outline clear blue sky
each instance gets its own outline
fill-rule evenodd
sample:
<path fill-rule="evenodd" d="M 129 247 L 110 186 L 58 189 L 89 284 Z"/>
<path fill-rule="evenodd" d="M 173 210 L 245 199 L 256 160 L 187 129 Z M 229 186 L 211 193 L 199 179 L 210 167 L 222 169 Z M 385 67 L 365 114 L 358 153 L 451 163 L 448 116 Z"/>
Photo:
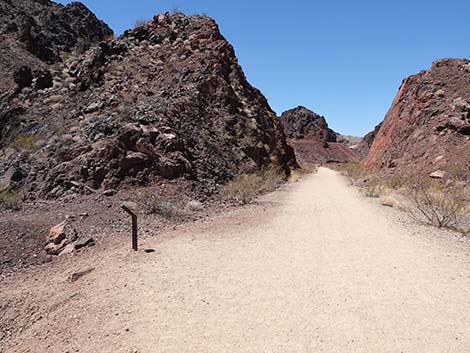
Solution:
<path fill-rule="evenodd" d="M 298 105 L 304 105 L 325 116 L 333 129 L 345 134 L 364 135 L 382 120 L 392 101 L 403 78 L 429 67 L 435 59 L 446 57 L 470 57 L 470 0 L 425 1 L 421 0 L 366 1 L 362 0 L 332 0 L 328 1 L 302 0 L 279 1 L 273 0 L 233 0 L 82 0 L 85 4 L 119 34 L 127 28 L 132 27 L 136 20 L 143 18 L 149 19 L 156 13 L 168 11 L 177 8 L 187 14 L 205 13 L 217 20 L 222 32 L 234 46 L 240 63 L 250 82 L 266 95 L 273 109 L 279 113 Z"/>

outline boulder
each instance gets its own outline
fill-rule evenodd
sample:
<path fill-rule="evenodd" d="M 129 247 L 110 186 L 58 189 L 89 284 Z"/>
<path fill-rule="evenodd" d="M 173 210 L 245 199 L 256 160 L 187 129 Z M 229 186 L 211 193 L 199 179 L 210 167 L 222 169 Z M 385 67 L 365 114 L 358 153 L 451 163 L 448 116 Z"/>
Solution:
<path fill-rule="evenodd" d="M 47 244 L 45 249 L 48 254 L 53 255 L 57 255 L 69 244 L 75 242 L 78 238 L 78 233 L 76 229 L 72 225 L 69 221 L 65 221 L 51 228 L 48 234 L 47 239 Z"/>
<path fill-rule="evenodd" d="M 74 251 L 78 250 L 84 247 L 91 246 L 95 245 L 94 239 L 89 236 L 80 235 L 79 233 L 71 223 L 71 222 L 67 220 L 51 228 L 47 237 L 47 243 L 45 249 L 48 255 L 58 255 L 62 253 L 70 253 Z"/>
<path fill-rule="evenodd" d="M 93 102 L 86 107 L 84 111 L 87 115 L 88 114 L 95 112 L 99 110 L 103 107 L 103 102 Z"/>
<path fill-rule="evenodd" d="M 56 244 L 60 244 L 63 239 L 67 239 L 71 242 L 75 241 L 78 237 L 78 233 L 69 221 L 65 221 L 51 228 L 47 237 L 47 241 Z"/>
<path fill-rule="evenodd" d="M 429 176 L 432 178 L 437 179 L 441 179 L 445 177 L 446 176 L 446 172 L 441 170 L 439 170 L 432 172 Z"/>
<path fill-rule="evenodd" d="M 77 250 L 78 250 L 84 247 L 90 246 L 94 246 L 95 244 L 95 242 L 93 238 L 88 236 L 83 236 L 81 237 L 73 243 L 74 249 Z"/>
<path fill-rule="evenodd" d="M 18 86 L 21 89 L 27 87 L 28 87 L 32 84 L 33 78 L 32 72 L 30 68 L 27 66 L 22 66 L 13 73 L 13 77 L 14 81 Z"/>
<path fill-rule="evenodd" d="M 35 78 L 35 83 L 34 85 L 35 89 L 39 90 L 49 88 L 53 86 L 53 80 L 50 71 L 46 70 L 35 70 L 33 74 Z"/>

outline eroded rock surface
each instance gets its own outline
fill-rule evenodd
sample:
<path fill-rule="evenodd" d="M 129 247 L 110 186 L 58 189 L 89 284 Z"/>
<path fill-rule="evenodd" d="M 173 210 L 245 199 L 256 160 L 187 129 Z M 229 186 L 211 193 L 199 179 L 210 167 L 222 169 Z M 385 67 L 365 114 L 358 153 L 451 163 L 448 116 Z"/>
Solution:
<path fill-rule="evenodd" d="M 456 176 L 470 178 L 470 113 L 470 61 L 465 59 L 444 59 L 434 62 L 430 69 L 409 77 L 404 80 L 384 120 L 376 132 L 364 165 L 371 169 L 381 169 L 391 173 L 403 175 L 412 173 L 416 175 L 427 176 L 439 170 L 446 173 L 439 173 L 443 178 Z"/>
<path fill-rule="evenodd" d="M 238 63 L 233 48 L 221 34 L 215 21 L 205 16 L 186 16 L 182 14 L 160 14 L 144 25 L 127 31 L 119 38 L 105 40 L 111 33 L 106 25 L 99 21 L 81 4 L 73 3 L 64 7 L 48 1 L 25 3 L 5 2 L 2 12 L 3 34 L 8 21 L 17 23 L 18 33 L 36 33 L 48 43 L 51 52 L 57 53 L 61 57 L 39 55 L 25 47 L 22 53 L 35 56 L 38 60 L 23 66 L 9 76 L 16 89 L 2 96 L 0 115 L 0 177 L 13 167 L 22 169 L 25 177 L 20 181 L 28 197 L 55 198 L 75 194 L 87 194 L 102 190 L 118 189 L 124 185 L 148 185 L 162 180 L 183 178 L 209 185 L 207 191 L 228 180 L 238 173 L 249 172 L 271 163 L 279 165 L 287 174 L 296 163 L 292 148 L 287 144 L 281 124 L 260 91 L 250 85 Z M 16 16 L 6 21 L 6 13 L 12 9 L 24 11 L 31 27 L 25 31 Z M 63 55 L 59 53 L 76 51 L 83 41 L 91 48 L 80 55 Z M 55 24 L 43 18 L 58 20 Z M 8 57 L 2 55 L 2 60 L 8 61 Z"/>
<path fill-rule="evenodd" d="M 299 106 L 283 113 L 280 118 L 290 143 L 294 146 L 296 154 L 299 158 L 300 162 L 307 163 L 312 163 L 346 162 L 357 159 L 355 151 L 347 146 L 344 142 L 338 142 L 338 133 L 329 128 L 325 118 L 302 106 Z"/>

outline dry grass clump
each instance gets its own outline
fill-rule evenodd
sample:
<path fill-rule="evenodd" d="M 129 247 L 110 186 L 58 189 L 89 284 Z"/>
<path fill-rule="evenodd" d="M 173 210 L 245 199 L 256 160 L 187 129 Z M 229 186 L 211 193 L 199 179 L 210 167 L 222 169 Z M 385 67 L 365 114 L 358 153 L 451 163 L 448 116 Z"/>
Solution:
<path fill-rule="evenodd" d="M 416 182 L 408 186 L 404 195 L 408 200 L 409 204 L 405 209 L 415 220 L 422 221 L 439 228 L 447 228 L 457 230 L 465 233 L 469 231 L 468 227 L 470 216 L 469 198 L 464 189 L 456 186 L 445 188 L 441 183 L 429 181 L 430 182 Z"/>
<path fill-rule="evenodd" d="M 21 209 L 23 202 L 22 197 L 19 191 L 15 190 L 2 190 L 4 191 L 0 191 L 0 209 L 7 210 L 12 210 L 16 211 Z"/>
<path fill-rule="evenodd" d="M 373 182 L 366 182 L 362 187 L 361 185 L 361 190 L 364 194 L 366 197 L 375 198 L 379 198 L 383 193 L 383 188 L 380 184 Z"/>
<path fill-rule="evenodd" d="M 144 18 L 140 18 L 136 20 L 135 20 L 134 24 L 134 28 L 137 28 L 142 26 L 146 24 L 147 22 L 148 21 Z"/>
<path fill-rule="evenodd" d="M 257 174 L 242 174 L 237 176 L 231 181 L 227 184 L 226 193 L 227 197 L 230 199 L 240 203 L 241 204 L 246 204 L 250 202 L 257 196 L 261 189 L 262 181 L 261 177 Z"/>
<path fill-rule="evenodd" d="M 182 202 L 173 202 L 163 199 L 158 195 L 149 195 L 145 200 L 143 205 L 143 209 L 146 214 L 159 216 L 164 219 L 169 221 L 178 222 L 183 221 L 189 218 L 191 214 L 189 210 L 185 207 L 186 205 Z"/>
<path fill-rule="evenodd" d="M 302 163 L 301 166 L 300 173 L 308 174 L 312 174 L 317 172 L 318 168 L 316 164 L 314 163 Z"/>
<path fill-rule="evenodd" d="M 360 162 L 351 161 L 351 162 L 336 165 L 336 169 L 342 173 L 343 175 L 348 176 L 351 180 L 352 184 L 359 186 L 360 190 L 365 196 L 373 198 L 378 198 L 383 195 L 387 187 L 383 179 L 380 175 L 365 171 L 362 166 Z"/>
<path fill-rule="evenodd" d="M 38 145 L 40 140 L 38 135 L 32 134 L 28 134 L 26 135 L 19 135 L 16 139 L 13 144 L 14 145 L 12 146 L 18 150 L 26 152 L 33 152 L 37 150 L 38 149 Z"/>
<path fill-rule="evenodd" d="M 290 183 L 294 183 L 300 181 L 300 180 L 302 177 L 302 173 L 296 170 L 292 171 L 287 180 Z"/>
<path fill-rule="evenodd" d="M 259 172 L 247 174 L 242 174 L 237 176 L 226 185 L 226 196 L 230 199 L 241 204 L 247 204 L 254 200 L 257 195 L 262 193 L 271 192 L 281 185 L 286 179 L 284 172 L 276 166 L 271 165 L 263 168 Z"/>
<path fill-rule="evenodd" d="M 349 177 L 353 179 L 358 179 L 364 177 L 366 174 L 360 162 L 351 161 L 346 163 L 338 164 L 336 165 L 336 169 L 344 175 Z"/>
<path fill-rule="evenodd" d="M 262 167 L 260 172 L 260 176 L 262 181 L 261 186 L 261 192 L 263 193 L 270 192 L 275 190 L 282 184 L 286 181 L 286 176 L 284 172 L 280 167 L 273 165 Z"/>

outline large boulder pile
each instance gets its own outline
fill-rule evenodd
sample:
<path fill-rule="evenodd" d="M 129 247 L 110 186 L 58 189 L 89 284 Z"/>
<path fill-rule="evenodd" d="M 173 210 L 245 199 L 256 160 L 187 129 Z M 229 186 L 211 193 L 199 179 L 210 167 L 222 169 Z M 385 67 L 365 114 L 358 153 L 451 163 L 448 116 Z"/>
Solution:
<path fill-rule="evenodd" d="M 82 53 L 91 46 L 113 35 L 112 30 L 103 22 L 97 19 L 95 15 L 85 6 L 78 2 L 73 2 L 65 6 L 46 0 L 2 0 L 0 4 L 0 51 L 0 72 L 3 78 L 0 84 L 0 90 L 5 90 L 14 87 L 15 82 L 19 84 L 21 88 L 29 86 L 28 81 L 31 76 L 30 72 L 25 71 L 24 67 L 37 70 L 46 69 L 51 64 L 63 61 L 68 55 Z M 16 72 L 16 77 L 11 77 L 11 72 Z"/>
<path fill-rule="evenodd" d="M 60 60 L 44 58 L 39 66 L 22 65 L 11 77 L 16 89 L 0 98 L 0 177 L 6 178 L 18 169 L 22 176 L 13 185 L 23 187 L 28 197 L 54 198 L 72 194 L 87 194 L 99 190 L 116 189 L 124 185 L 144 185 L 168 179 L 185 178 L 215 187 L 239 173 L 252 171 L 269 164 L 279 165 L 287 175 L 296 162 L 292 148 L 287 144 L 281 124 L 260 91 L 250 85 L 239 65 L 233 48 L 221 34 L 215 21 L 205 16 L 186 16 L 180 13 L 156 15 L 151 21 L 125 33 L 120 38 L 104 40 L 110 33 L 100 21 L 96 22 L 94 17 L 86 16 L 87 21 L 81 20 L 87 8 L 75 3 L 66 7 L 42 1 L 61 24 L 70 26 L 63 36 L 47 38 L 46 42 L 61 52 L 77 46 L 82 40 L 91 47 L 80 55 L 61 55 Z M 71 42 L 68 36 L 73 29 L 82 36 Z M 42 16 L 31 16 L 39 23 Z M 97 39 L 103 40 L 96 45 L 91 44 Z M 90 32 L 80 30 L 84 25 Z"/>

